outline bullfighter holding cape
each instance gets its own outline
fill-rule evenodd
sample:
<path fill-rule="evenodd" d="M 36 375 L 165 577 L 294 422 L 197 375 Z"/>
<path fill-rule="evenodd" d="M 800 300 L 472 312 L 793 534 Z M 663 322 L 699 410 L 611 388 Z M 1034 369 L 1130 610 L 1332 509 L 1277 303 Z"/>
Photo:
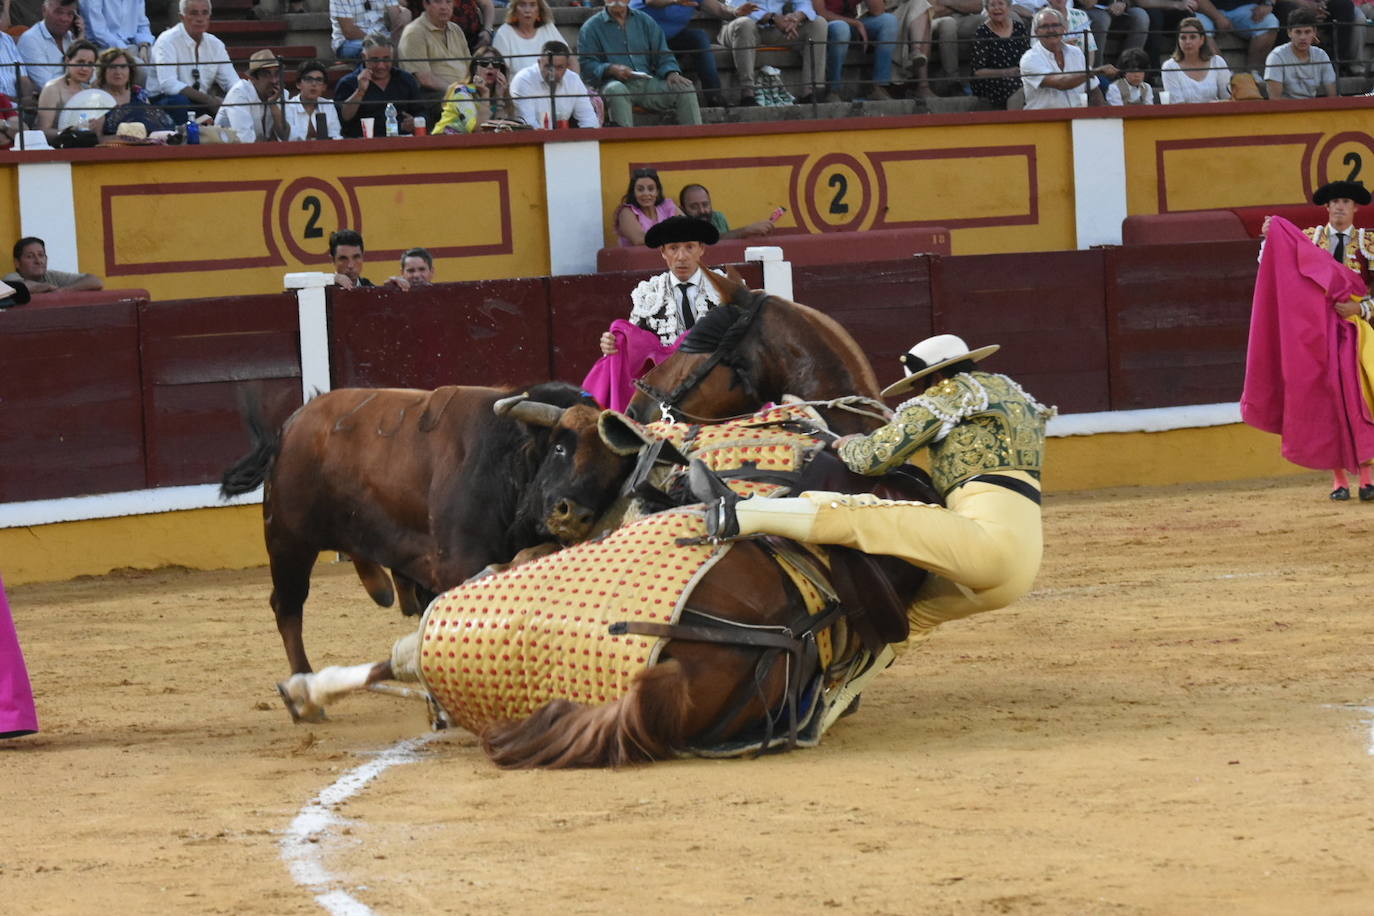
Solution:
<path fill-rule="evenodd" d="M 1369 295 L 1363 278 L 1285 219 L 1273 217 L 1261 255 L 1253 302 L 1241 412 L 1245 424 L 1282 436 L 1282 454 L 1288 461 L 1308 468 L 1332 470 L 1335 484 L 1331 499 L 1349 500 L 1347 470 L 1359 468 L 1361 501 L 1374 500 L 1369 463 L 1374 457 L 1374 332 L 1358 303 Z"/>

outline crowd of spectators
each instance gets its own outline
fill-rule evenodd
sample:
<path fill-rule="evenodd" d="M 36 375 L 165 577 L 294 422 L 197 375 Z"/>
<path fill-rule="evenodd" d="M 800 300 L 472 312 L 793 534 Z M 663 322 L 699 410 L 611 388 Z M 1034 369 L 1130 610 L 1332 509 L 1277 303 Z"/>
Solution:
<path fill-rule="evenodd" d="M 637 111 L 657 112 L 682 124 L 700 124 L 702 106 L 823 102 L 847 96 L 874 100 L 931 95 L 935 71 L 944 94 L 971 94 L 995 108 L 1043 108 L 1330 96 L 1337 94 L 1339 74 L 1363 71 L 1365 8 L 1350 0 L 945 0 L 644 0 L 608 0 L 585 20 L 572 47 L 558 30 L 548 0 L 514 0 L 497 8 L 495 0 L 330 0 L 331 48 L 337 60 L 355 65 L 329 92 L 331 66 L 319 60 L 282 62 L 269 48 L 252 53 L 240 78 L 224 43 L 211 32 L 212 0 L 178 0 L 178 22 L 154 37 L 141 0 L 10 0 L 0 10 L 0 66 L 0 145 L 7 145 L 27 124 L 58 144 L 70 128 L 88 128 L 99 140 L 115 142 L 172 130 L 190 120 L 220 128 L 241 142 L 528 128 L 634 126 Z M 764 93 L 755 55 L 760 47 L 792 50 L 800 67 L 800 92 Z M 717 40 L 734 62 L 737 89 L 726 96 L 704 19 L 719 20 Z M 1245 64 L 1233 74 L 1215 44 L 1227 32 L 1243 43 Z M 859 86 L 843 79 L 856 45 L 869 54 Z M 294 94 L 288 92 L 287 63 L 294 67 Z"/>

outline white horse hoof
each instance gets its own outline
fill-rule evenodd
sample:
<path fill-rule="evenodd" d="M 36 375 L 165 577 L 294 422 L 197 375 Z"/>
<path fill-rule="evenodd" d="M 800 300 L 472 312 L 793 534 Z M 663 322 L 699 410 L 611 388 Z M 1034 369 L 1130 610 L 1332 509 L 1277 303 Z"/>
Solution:
<path fill-rule="evenodd" d="M 308 687 L 308 675 L 299 673 L 286 680 L 275 685 L 294 723 L 317 723 L 325 721 L 326 717 L 323 707 L 317 705 L 310 699 Z"/>

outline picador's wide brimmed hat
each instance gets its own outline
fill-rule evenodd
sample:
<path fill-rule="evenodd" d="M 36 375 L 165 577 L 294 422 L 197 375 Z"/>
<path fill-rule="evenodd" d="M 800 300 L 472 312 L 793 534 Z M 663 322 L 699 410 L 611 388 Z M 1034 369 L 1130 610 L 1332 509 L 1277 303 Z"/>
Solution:
<path fill-rule="evenodd" d="M 1346 198 L 1361 206 L 1371 204 L 1371 194 L 1361 181 L 1338 180 L 1326 184 L 1317 189 L 1313 196 L 1313 202 L 1318 205 L 1324 205 L 1332 200 Z"/>
<path fill-rule="evenodd" d="M 979 361 L 997 351 L 1001 345 L 994 344 L 971 350 L 960 337 L 950 334 L 932 336 L 920 342 L 899 358 L 907 374 L 905 378 L 887 387 L 880 393 L 885 397 L 906 392 L 920 379 L 951 364 L 965 360 Z"/>
<path fill-rule="evenodd" d="M 658 248 L 665 244 L 692 241 L 700 242 L 706 245 L 713 245 L 719 241 L 719 233 L 713 225 L 706 221 L 684 216 L 674 216 L 652 226 L 645 235 L 645 245 L 651 248 Z"/>

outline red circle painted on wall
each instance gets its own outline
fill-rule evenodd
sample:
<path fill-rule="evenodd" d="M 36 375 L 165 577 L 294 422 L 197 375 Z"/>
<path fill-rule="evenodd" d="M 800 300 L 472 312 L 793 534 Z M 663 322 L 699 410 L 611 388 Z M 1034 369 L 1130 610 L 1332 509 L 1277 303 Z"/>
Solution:
<path fill-rule="evenodd" d="M 820 232 L 850 231 L 862 228 L 873 207 L 873 188 L 868 172 L 854 156 L 843 153 L 831 153 L 816 160 L 806 174 L 802 204 L 811 223 Z"/>
<path fill-rule="evenodd" d="M 1363 132 L 1349 131 L 1334 135 L 1324 143 L 1317 155 L 1315 188 L 1332 181 L 1345 180 L 1362 182 L 1368 187 L 1374 187 L 1374 138 Z"/>
<path fill-rule="evenodd" d="M 306 177 L 291 182 L 278 197 L 278 229 L 285 247 L 292 257 L 305 265 L 317 265 L 328 260 L 328 241 L 330 233 L 340 228 L 354 225 L 340 190 L 321 178 Z"/>

